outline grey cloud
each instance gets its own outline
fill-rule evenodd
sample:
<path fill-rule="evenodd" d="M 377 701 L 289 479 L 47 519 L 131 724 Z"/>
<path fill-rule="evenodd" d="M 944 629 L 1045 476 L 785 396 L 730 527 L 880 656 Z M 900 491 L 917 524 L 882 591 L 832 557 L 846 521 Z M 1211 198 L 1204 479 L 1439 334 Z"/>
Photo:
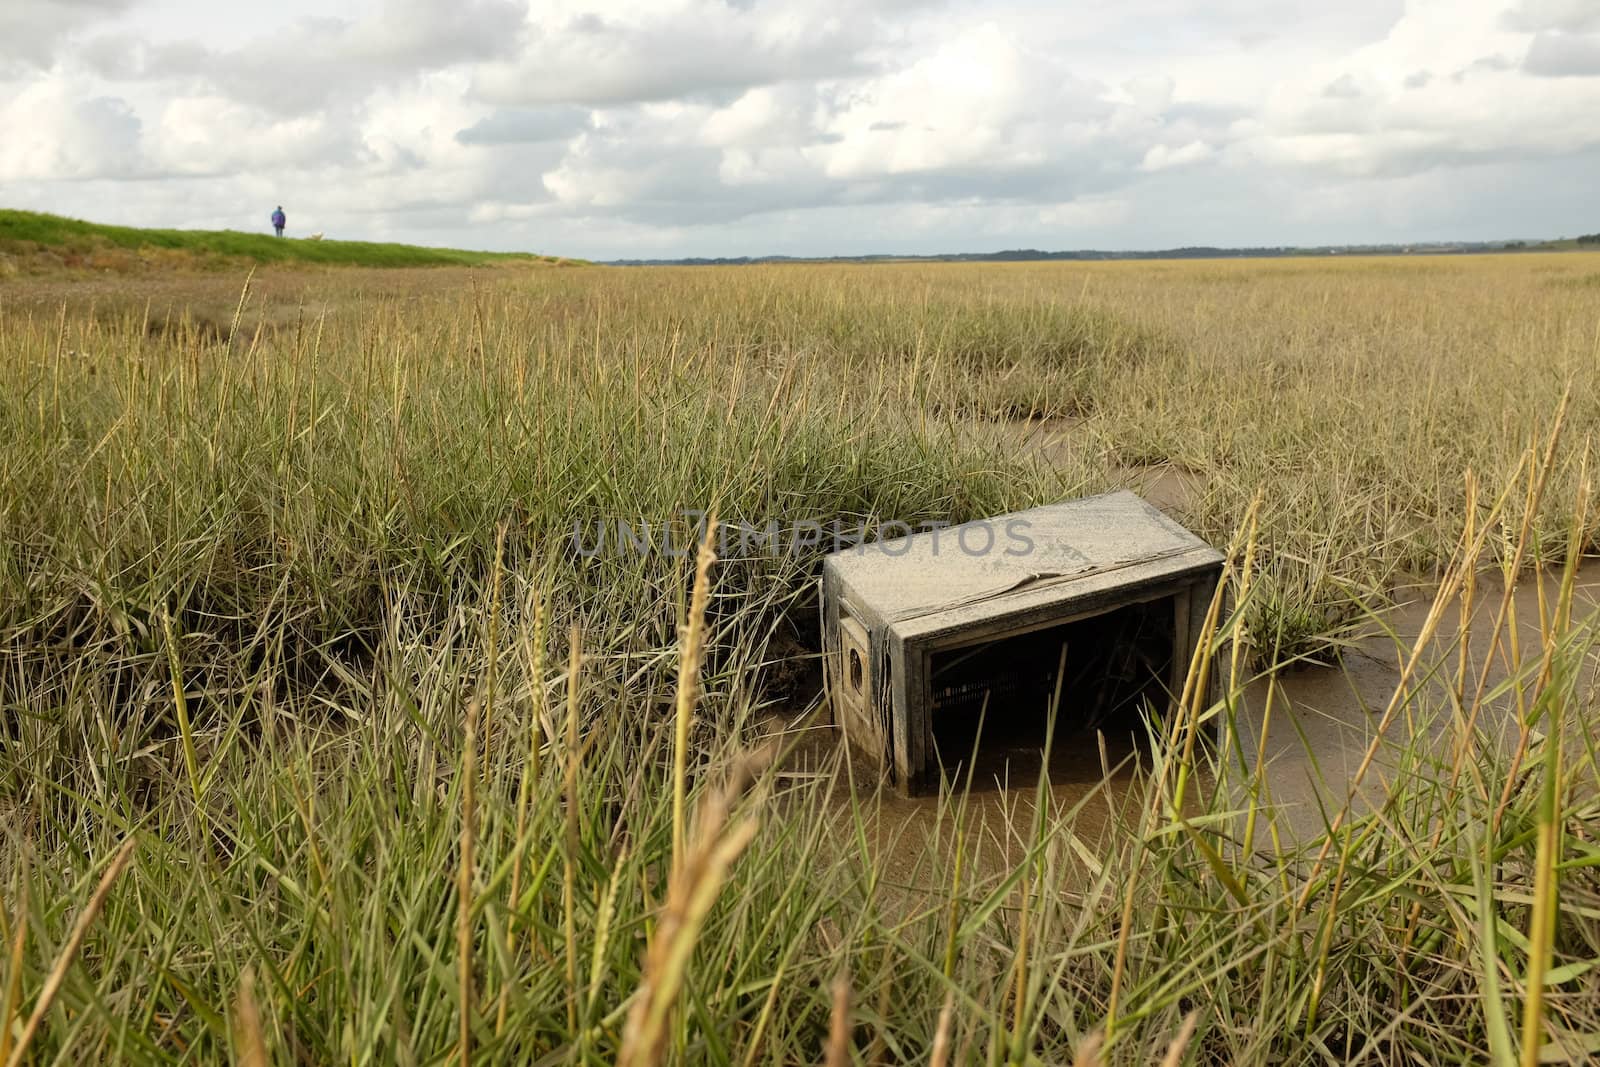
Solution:
<path fill-rule="evenodd" d="M 1235 130 L 1242 123 L 1248 123 L 1252 112 L 1240 107 L 1184 102 L 1170 105 L 1161 112 L 1161 127 L 1150 135 L 1160 143 L 1175 146 L 1184 145 L 1199 141 L 1215 146 L 1226 145 L 1235 139 Z"/>
<path fill-rule="evenodd" d="M 1404 87 L 1408 89 L 1418 89 L 1426 87 L 1432 79 L 1431 73 L 1426 70 L 1419 70 L 1407 76 L 1404 80 Z"/>
<path fill-rule="evenodd" d="M 1360 87 L 1352 76 L 1348 74 L 1344 74 L 1324 88 L 1321 94 L 1325 97 L 1335 99 L 1352 99 L 1359 98 L 1362 94 Z"/>
<path fill-rule="evenodd" d="M 1171 104 L 1163 110 L 1163 117 L 1170 122 L 1192 122 L 1201 127 L 1224 128 L 1252 113 L 1243 107 L 1194 101 L 1184 101 Z"/>
<path fill-rule="evenodd" d="M 496 161 L 500 164 L 483 176 L 477 197 L 459 199 L 457 203 L 469 208 L 478 200 L 489 202 L 534 203 L 538 202 L 553 203 L 554 198 L 542 183 L 540 174 L 559 165 L 560 155 L 541 151 L 529 151 L 525 156 Z"/>
<path fill-rule="evenodd" d="M 1487 72 L 1501 72 L 1514 69 L 1516 65 L 1508 58 L 1499 54 L 1480 57 L 1467 66 L 1459 70 L 1452 75 L 1452 80 L 1459 83 L 1476 74 Z"/>
<path fill-rule="evenodd" d="M 94 157 L 100 165 L 94 168 L 100 174 L 131 174 L 138 169 L 142 123 L 126 101 L 112 97 L 97 97 L 78 105 L 73 116 L 71 135 L 77 149 L 87 157 Z"/>
<path fill-rule="evenodd" d="M 876 28 L 867 17 L 820 18 L 805 28 L 774 34 L 759 5 L 746 10 L 723 8 L 721 18 L 682 18 L 626 26 L 589 16 L 532 32 L 517 59 L 487 64 L 480 71 L 473 87 L 480 97 L 498 104 L 571 103 L 597 105 L 676 99 L 710 91 L 743 89 L 801 79 L 821 79 L 863 74 L 873 68 L 864 53 L 876 38 Z"/>
<path fill-rule="evenodd" d="M 413 170 L 420 170 L 427 166 L 427 161 L 417 152 L 411 148 L 402 146 L 395 149 L 391 169 L 400 171 Z"/>
<path fill-rule="evenodd" d="M 726 86 L 724 87 L 711 87 L 687 93 L 679 99 L 717 108 L 727 107 L 740 98 L 748 89 L 742 86 Z M 802 82 L 787 82 L 788 85 L 797 85 L 804 89 L 810 89 L 812 85 Z"/>
<path fill-rule="evenodd" d="M 1572 34 L 1551 32 L 1537 34 L 1533 40 L 1522 67 L 1530 74 L 1548 77 L 1573 77 L 1600 76 L 1600 34 Z"/>
<path fill-rule="evenodd" d="M 1103 192 L 1125 186 L 1129 182 L 1124 174 L 1109 172 L 1087 160 L 1075 166 L 1067 158 L 1053 157 L 1032 165 L 1015 167 L 1000 172 L 974 167 L 959 167 L 885 183 L 878 191 L 878 199 L 885 202 L 938 203 L 990 202 L 1001 204 L 1033 205 L 1062 202 L 1088 193 Z"/>
<path fill-rule="evenodd" d="M 145 49 L 120 38 L 98 37 L 84 42 L 78 46 L 77 56 L 85 66 L 106 78 L 119 81 L 134 80 L 142 76 Z"/>
<path fill-rule="evenodd" d="M 10 71 L 49 69 L 56 60 L 60 45 L 70 36 L 93 25 L 97 21 L 119 14 L 133 6 L 137 0 L 8 0 L 0 5 L 0 76 Z"/>
<path fill-rule="evenodd" d="M 333 100 L 364 97 L 381 83 L 401 81 L 458 63 L 507 55 L 515 48 L 525 8 L 515 0 L 388 0 L 378 18 L 358 23 L 327 17 L 302 19 L 272 30 L 271 37 L 235 50 L 216 50 L 192 41 L 133 44 L 119 48 L 120 41 L 104 39 L 91 42 L 81 56 L 97 72 L 108 78 L 199 79 L 235 98 L 278 113 L 298 113 L 319 110 Z"/>
<path fill-rule="evenodd" d="M 1587 30 L 1600 30 L 1600 5 L 1593 0 L 1523 0 L 1515 6 L 1502 14 L 1501 22 L 1506 28 L 1522 32 L 1560 31 L 1569 32 L 1581 32 Z"/>
<path fill-rule="evenodd" d="M 589 113 L 585 108 L 556 106 L 536 109 L 503 109 L 456 133 L 456 140 L 461 144 L 478 145 L 534 144 L 567 139 L 589 126 Z"/>

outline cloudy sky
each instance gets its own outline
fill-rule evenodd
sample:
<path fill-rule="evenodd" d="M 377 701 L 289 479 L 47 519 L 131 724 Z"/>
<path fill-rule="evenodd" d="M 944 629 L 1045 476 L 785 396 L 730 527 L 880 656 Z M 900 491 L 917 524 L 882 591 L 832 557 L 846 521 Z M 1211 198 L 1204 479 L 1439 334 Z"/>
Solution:
<path fill-rule="evenodd" d="M 271 207 L 282 202 L 294 233 L 545 251 L 589 258 L 1308 243 L 1564 235 L 1600 228 L 1600 0 L 539 0 L 0 0 L 0 204 L 141 225 L 265 230 Z"/>

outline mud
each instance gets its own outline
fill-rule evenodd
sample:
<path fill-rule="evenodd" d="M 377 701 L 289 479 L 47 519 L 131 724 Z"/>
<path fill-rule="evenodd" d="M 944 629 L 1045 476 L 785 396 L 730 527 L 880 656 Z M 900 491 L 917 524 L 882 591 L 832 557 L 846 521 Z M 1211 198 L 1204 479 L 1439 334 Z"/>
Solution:
<path fill-rule="evenodd" d="M 1351 792 L 1351 783 L 1401 682 L 1407 661 L 1416 647 L 1436 589 L 1417 586 L 1395 591 L 1396 607 L 1381 616 L 1390 633 L 1374 632 L 1346 653 L 1341 665 L 1281 672 L 1274 683 L 1262 678 L 1246 687 L 1246 711 L 1240 716 L 1240 750 L 1252 761 L 1261 753 L 1272 800 L 1293 832 L 1302 839 L 1322 829 L 1325 811 L 1336 810 Z M 1525 678 L 1537 663 L 1541 647 L 1541 583 L 1547 612 L 1553 611 L 1559 573 L 1526 574 L 1513 588 L 1508 619 L 1498 630 L 1495 625 L 1505 588 L 1497 573 L 1479 575 L 1471 617 L 1463 627 L 1459 598 L 1449 604 L 1438 633 L 1424 650 L 1378 748 L 1375 764 L 1357 794 L 1357 809 L 1381 797 L 1398 748 L 1412 742 L 1439 760 L 1443 770 L 1454 759 L 1459 732 L 1453 715 L 1458 688 L 1467 714 L 1479 703 L 1478 723 L 1488 743 L 1515 746 L 1520 732 L 1515 686 L 1497 693 L 1515 673 Z M 1600 561 L 1589 560 L 1579 567 L 1573 601 L 1572 618 L 1580 621 L 1600 609 Z M 1579 674 L 1580 714 L 1587 715 L 1594 674 L 1600 667 L 1600 650 L 1590 646 Z M 1523 669 L 1514 672 L 1510 646 L 1514 630 Z M 1473 700 L 1481 680 L 1485 699 Z M 1268 689 L 1274 690 L 1268 715 Z"/>

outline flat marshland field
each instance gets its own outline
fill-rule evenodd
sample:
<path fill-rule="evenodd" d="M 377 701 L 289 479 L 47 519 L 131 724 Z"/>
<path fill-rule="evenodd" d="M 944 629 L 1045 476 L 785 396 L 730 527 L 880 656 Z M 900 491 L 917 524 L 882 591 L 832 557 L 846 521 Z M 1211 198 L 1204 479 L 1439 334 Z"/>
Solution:
<path fill-rule="evenodd" d="M 1600 254 L 1425 258 L 627 269 L 539 265 L 399 270 L 290 268 L 0 278 L 0 1043 L 0 1062 L 889 1064 L 1588 1062 L 1600 1053 L 1600 784 L 1590 677 L 1597 668 L 1595 434 L 1600 428 Z M 960 521 L 1119 487 L 1137 487 L 1231 558 L 1211 629 L 1217 701 L 1192 698 L 1109 776 L 1062 693 L 1055 743 L 1093 773 L 1001 789 L 969 775 L 933 799 L 899 800 L 839 747 L 819 681 L 814 549 L 697 554 L 592 546 L 599 526 L 692 524 L 691 510 L 748 525 Z"/>

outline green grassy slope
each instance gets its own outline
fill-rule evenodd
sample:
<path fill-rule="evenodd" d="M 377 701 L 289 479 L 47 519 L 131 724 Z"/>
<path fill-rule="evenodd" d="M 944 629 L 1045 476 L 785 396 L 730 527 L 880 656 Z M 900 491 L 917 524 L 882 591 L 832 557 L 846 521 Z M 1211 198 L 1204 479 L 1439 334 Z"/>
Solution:
<path fill-rule="evenodd" d="M 178 266 L 186 261 L 247 260 L 263 263 L 293 263 L 379 267 L 472 265 L 554 262 L 554 258 L 521 253 L 480 252 L 389 243 L 284 238 L 233 231 L 207 231 L 135 228 L 91 223 L 43 213 L 0 209 L 0 254 L 38 265 L 40 260 L 55 266 L 90 266 L 124 270 L 152 260 Z"/>

